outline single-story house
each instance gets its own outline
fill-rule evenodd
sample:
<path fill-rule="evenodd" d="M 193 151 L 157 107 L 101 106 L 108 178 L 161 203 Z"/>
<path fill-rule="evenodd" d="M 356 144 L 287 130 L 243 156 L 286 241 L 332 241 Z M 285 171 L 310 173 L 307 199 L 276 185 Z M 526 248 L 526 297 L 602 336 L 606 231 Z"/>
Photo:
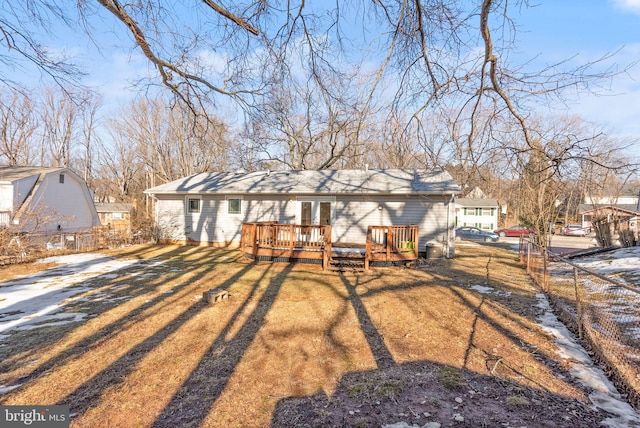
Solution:
<path fill-rule="evenodd" d="M 603 205 L 581 204 L 579 207 L 579 211 L 582 217 L 582 228 L 591 229 L 594 220 L 605 220 L 609 223 L 615 223 L 617 227 L 623 230 L 630 230 L 636 234 L 639 232 L 638 219 L 640 215 L 640 203 L 633 204 L 607 204 Z"/>
<path fill-rule="evenodd" d="M 130 232 L 132 223 L 132 214 L 134 210 L 134 205 L 130 203 L 94 203 L 100 220 L 101 225 L 107 227 L 111 230 L 122 232 Z"/>
<path fill-rule="evenodd" d="M 307 170 L 244 172 L 215 172 L 201 173 L 151 188 L 144 191 L 155 199 L 155 219 L 163 241 L 227 246 L 240 244 L 242 224 L 246 222 L 273 222 L 303 225 L 332 225 L 332 242 L 365 244 L 368 225 L 419 225 L 419 244 L 424 248 L 427 243 L 442 242 L 448 255 L 453 255 L 455 215 L 455 196 L 460 193 L 460 188 L 446 171 L 408 170 L 398 169 L 376 170 L 364 169 L 360 170 Z"/>
<path fill-rule="evenodd" d="M 472 226 L 483 230 L 492 231 L 498 228 L 499 205 L 496 199 L 488 198 L 483 198 L 479 199 L 473 198 L 460 198 L 456 200 L 456 227 L 467 226 Z"/>
<path fill-rule="evenodd" d="M 72 233 L 89 230 L 100 224 L 91 193 L 86 183 L 83 179 L 68 168 L 52 168 L 25 166 L 0 166 L 0 226 L 8 227 L 17 232 L 23 232 L 39 234 Z"/>

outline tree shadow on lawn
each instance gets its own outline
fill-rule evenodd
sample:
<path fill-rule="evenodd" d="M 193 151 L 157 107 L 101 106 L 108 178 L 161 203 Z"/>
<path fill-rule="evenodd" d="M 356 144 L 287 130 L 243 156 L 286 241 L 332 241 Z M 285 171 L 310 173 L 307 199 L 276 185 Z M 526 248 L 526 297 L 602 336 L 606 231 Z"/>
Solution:
<path fill-rule="evenodd" d="M 201 359 L 199 364 L 191 373 L 154 422 L 153 427 L 176 426 L 199 426 L 204 422 L 216 400 L 220 397 L 233 373 L 262 326 L 266 315 L 274 304 L 282 283 L 292 269 L 291 264 L 269 280 L 269 284 L 257 303 L 256 307 L 244 321 L 240 329 L 230 340 L 225 339 L 243 311 L 244 306 L 255 296 L 259 282 L 257 281 L 244 302 L 227 323 Z M 265 269 L 263 278 L 267 277 L 270 269 Z"/>
<path fill-rule="evenodd" d="M 497 373 L 501 376 L 519 380 L 528 386 L 544 389 L 551 387 L 549 382 L 542 384 L 532 376 L 518 368 L 518 351 L 523 358 L 535 355 L 535 360 L 554 371 L 564 372 L 556 360 L 556 356 L 551 349 L 542 349 L 536 346 L 534 333 L 529 337 L 524 337 L 521 333 L 530 331 L 533 325 L 526 318 L 513 313 L 509 309 L 485 295 L 454 284 L 445 284 L 449 294 L 462 308 L 457 322 L 466 326 L 465 334 L 468 336 L 464 352 L 460 359 L 462 368 L 477 369 L 485 369 L 491 373 Z M 387 293 L 391 290 L 386 287 L 369 290 L 359 294 L 356 290 L 359 284 L 359 277 L 350 283 L 345 277 L 341 276 L 349 293 L 350 301 L 356 312 L 362 330 L 380 369 L 387 369 L 394 365 L 393 353 L 385 343 L 385 339 L 380 332 L 380 327 L 374 324 L 363 301 L 381 293 Z M 486 336 L 504 341 L 517 350 L 504 358 L 500 354 L 500 349 L 492 348 Z M 403 291 L 426 287 L 424 283 L 407 283 L 393 289 L 398 297 Z M 411 298 L 399 298 L 403 306 L 410 307 Z M 400 341 L 388 338 L 386 343 L 395 344 Z M 478 359 L 484 362 L 484 367 L 478 367 Z M 487 275 L 486 284 L 491 282 Z M 470 314 L 463 318 L 462 313 Z M 482 336 L 476 341 L 476 335 Z M 475 359 L 474 366 L 470 363 Z M 438 286 L 443 286 L 440 280 Z M 454 270 L 451 275 L 455 276 Z M 441 345 L 446 348 L 446 344 Z"/>
<path fill-rule="evenodd" d="M 12 369 L 22 376 L 12 380 L 23 385 L 13 392 L 18 393 L 32 382 L 73 360 L 78 358 L 100 343 L 104 343 L 118 335 L 122 330 L 133 324 L 158 315 L 188 294 L 193 293 L 193 287 L 215 267 L 215 262 L 229 253 L 217 251 L 212 254 L 190 247 L 178 247 L 165 251 L 162 247 L 159 255 L 157 249 L 152 253 L 156 255 L 151 260 L 157 259 L 165 263 L 164 268 L 170 267 L 173 271 L 160 273 L 152 279 L 145 277 L 135 284 L 137 275 L 142 277 L 149 268 L 149 263 L 119 270 L 121 279 L 114 280 L 110 279 L 97 288 L 109 291 L 115 289 L 120 291 L 111 292 L 113 297 L 127 298 L 124 303 L 119 299 L 109 303 L 95 303 L 90 305 L 90 312 L 96 318 L 55 327 L 42 327 L 31 330 L 14 332 L 10 338 L 12 345 L 0 347 L 3 362 L 0 366 L 0 371 L 7 373 Z M 81 332 L 91 322 L 99 322 L 102 316 L 106 316 L 116 310 L 104 325 L 99 324 L 90 330 L 88 336 Z M 246 267 L 220 286 L 228 286 L 250 268 Z M 163 292 L 158 290 L 169 282 L 180 281 L 183 277 L 184 281 Z M 57 342 L 64 343 L 65 339 L 70 341 L 70 346 L 58 345 L 59 351 L 47 349 Z M 126 252 L 125 256 L 144 256 L 148 249 L 141 252 Z M 154 340 L 148 340 L 130 352 L 139 351 Z M 193 305 L 186 311 L 187 319 L 199 305 Z M 190 264 L 196 264 L 198 270 L 184 270 Z M 53 355 L 40 363 L 43 353 Z M 87 280 L 104 282 L 97 277 Z M 191 259 L 185 264 L 184 258 Z M 122 306 L 132 307 L 123 310 Z M 176 321 L 184 320 L 185 315 Z M 4 401 L 11 397 L 2 397 Z M 69 310 L 76 311 L 72 306 Z"/>
<path fill-rule="evenodd" d="M 332 413 L 327 409 L 337 403 L 324 392 L 301 398 L 286 398 L 279 401 L 272 416 L 272 426 L 374 426 L 383 421 L 391 423 L 402 390 L 411 390 L 411 400 L 428 401 L 429 389 L 415 380 L 414 372 L 429 369 L 425 379 L 447 377 L 467 379 L 462 384 L 474 384 L 476 397 L 473 418 L 479 424 L 499 420 L 502 424 L 521 420 L 524 426 L 551 402 L 558 404 L 548 413 L 550 426 L 574 426 L 577 422 L 603 417 L 588 408 L 587 404 L 575 397 L 585 398 L 580 389 L 556 376 L 556 371 L 569 378 L 568 373 L 543 349 L 533 357 L 532 350 L 538 351 L 536 345 L 516 333 L 528 329 L 530 325 L 509 313 L 507 309 L 481 294 L 448 281 L 425 282 L 424 278 L 399 284 L 385 285 L 384 272 L 373 275 L 337 276 L 344 290 L 340 298 L 352 308 L 357 319 L 358 333 L 362 333 L 377 368 L 366 372 L 349 372 L 339 381 L 336 397 L 349 403 Z M 272 294 L 265 306 L 256 310 L 235 338 L 225 344 L 219 337 L 201 359 L 199 364 L 155 421 L 155 427 L 211 424 L 210 414 L 219 425 L 224 417 L 215 406 L 251 342 L 256 336 L 269 309 L 274 303 L 280 282 L 271 281 L 266 294 Z M 464 317 L 455 318 L 448 337 L 462 343 L 436 343 L 442 350 L 422 349 L 418 362 L 406 363 L 397 359 L 412 358 L 384 324 L 388 312 L 418 310 L 412 299 L 417 292 L 445 295 L 463 309 Z M 470 393 L 459 391 L 457 385 L 454 391 L 449 391 L 452 405 L 441 404 L 439 400 L 448 398 L 444 391 L 437 391 L 441 396 L 432 401 L 429 408 L 446 407 L 448 412 L 438 416 L 448 423 L 454 416 L 455 406 L 461 407 L 454 398 Z M 502 341 L 500 346 L 513 348 L 504 357 L 488 348 L 495 344 L 485 337 L 478 339 L 477 335 L 486 335 L 488 330 Z M 487 284 L 489 277 L 450 269 L 451 277 L 465 277 L 472 284 Z M 428 318 L 434 318 L 433 324 L 443 329 L 449 328 L 437 319 L 443 311 L 442 302 L 434 301 Z M 520 356 L 525 356 L 529 363 L 539 365 L 538 372 L 531 375 L 519 369 L 517 363 Z M 370 400 L 371 411 L 363 415 L 358 391 L 365 391 Z M 459 367 L 430 360 L 428 355 L 437 355 L 441 359 L 460 362 Z M 235 424 L 252 424 L 244 414 L 236 415 Z M 580 415 L 564 425 L 566 409 Z M 267 400 L 262 391 L 251 397 L 260 404 Z M 388 402 L 382 408 L 378 403 L 380 393 Z M 410 402 L 405 414 L 412 415 L 411 409 L 416 403 Z M 242 412 L 241 401 L 235 401 L 237 412 Z M 295 375 L 295 369 L 288 373 L 282 373 L 284 377 Z M 452 381 L 445 379 L 442 383 L 446 389 Z M 523 416 L 517 419 L 509 412 L 518 412 Z M 348 317 L 350 311 L 341 311 L 339 316 Z M 288 340 L 285 329 L 278 337 Z M 448 349 L 454 349 L 455 355 L 446 355 Z M 496 409 L 494 418 L 486 409 Z M 324 336 L 333 337 L 332 331 L 325 331 Z M 289 334 L 296 335 L 300 330 L 291 330 Z M 396 374 L 402 377 L 400 381 L 393 380 Z M 335 319 L 326 329 L 335 327 Z M 547 376 L 540 382 L 535 376 Z M 495 376 L 484 375 L 480 372 L 489 372 Z M 534 295 L 529 295 L 530 301 L 535 301 Z"/>
<path fill-rule="evenodd" d="M 501 424 L 548 426 L 580 426 L 589 421 L 601 421 L 605 416 L 590 408 L 588 403 L 545 391 L 545 387 L 516 369 L 509 367 L 510 373 L 499 372 L 512 377 L 521 377 L 537 387 L 526 386 L 501 377 L 484 375 L 465 368 L 472 350 L 476 348 L 474 341 L 477 325 L 482 321 L 514 343 L 522 342 L 521 338 L 513 334 L 485 312 L 484 304 L 491 304 L 484 295 L 471 300 L 466 293 L 449 284 L 454 296 L 473 313 L 462 369 L 427 360 L 409 363 L 396 363 L 379 325 L 372 321 L 371 309 L 363 301 L 381 294 L 411 292 L 434 286 L 418 282 L 394 286 L 383 286 L 358 293 L 367 282 L 365 277 L 348 277 L 341 275 L 341 279 L 348 292 L 349 300 L 357 315 L 360 327 L 375 358 L 377 369 L 345 374 L 331 398 L 323 391 L 307 397 L 292 397 L 279 400 L 274 410 L 271 423 L 273 427 L 296 427 L 301 426 L 322 427 L 345 426 L 368 427 L 401 422 L 422 425 L 428 422 L 455 423 L 467 426 L 496 426 Z M 392 306 L 391 299 L 382 299 Z M 487 355 L 487 361 L 494 356 Z"/>
<path fill-rule="evenodd" d="M 35 359 L 40 359 L 42 354 L 51 344 L 61 341 L 83 327 L 92 319 L 122 305 L 124 299 L 130 301 L 142 296 L 157 292 L 158 288 L 169 282 L 179 280 L 186 272 L 180 271 L 164 273 L 162 277 L 143 281 L 139 279 L 150 267 L 148 260 L 143 255 L 148 252 L 146 248 L 139 252 L 127 250 L 122 257 L 140 258 L 145 262 L 117 270 L 118 279 L 104 278 L 113 272 L 103 273 L 83 281 L 89 284 L 90 291 L 79 290 L 77 294 L 90 297 L 107 294 L 109 298 L 89 302 L 85 300 L 75 301 L 71 295 L 62 306 L 54 313 L 63 315 L 67 313 L 86 313 L 90 318 L 55 326 L 48 326 L 46 322 L 25 330 L 10 330 L 6 333 L 11 336 L 4 342 L 10 342 L 10 346 L 0 347 L 0 372 L 7 372 Z M 99 340 L 103 340 L 117 333 L 125 325 L 136 319 L 153 307 L 161 309 L 160 303 L 174 297 L 170 294 L 162 293 L 137 306 L 130 311 L 121 314 L 119 318 L 103 326 L 97 331 L 64 350 L 49 362 L 43 364 L 23 382 L 77 355 L 82 354 L 90 346 Z M 192 249 L 186 248 L 169 249 L 158 256 L 172 265 L 176 264 L 174 259 L 183 257 Z M 113 260 L 111 255 L 83 263 L 88 266 L 92 263 Z M 49 269 L 30 279 L 35 280 L 39 277 L 47 277 L 53 275 Z M 188 282 L 173 288 L 173 295 L 186 287 Z M 53 268 L 54 272 L 59 272 L 61 268 Z M 67 288 L 74 289 L 79 285 L 73 285 Z M 202 262 L 208 261 L 203 255 Z"/>
<path fill-rule="evenodd" d="M 449 267 L 436 274 L 405 271 L 401 279 L 396 278 L 396 271 L 352 276 L 316 273 L 320 280 L 312 281 L 315 288 L 325 278 L 335 301 L 321 309 L 332 314 L 329 320 L 315 323 L 307 318 L 315 314 L 301 314 L 304 320 L 268 332 L 268 346 L 282 346 L 282 352 L 274 352 L 265 358 L 286 357 L 288 335 L 296 335 L 301 328 L 307 333 L 302 339 L 318 333 L 329 341 L 334 353 L 326 358 L 351 359 L 349 352 L 367 355 L 361 348 L 369 348 L 376 369 L 364 372 L 347 369 L 338 368 L 332 372 L 340 375 L 335 395 L 329 400 L 325 392 L 298 398 L 285 398 L 277 403 L 264 395 L 266 390 L 253 392 L 250 396 L 260 406 L 276 405 L 272 416 L 274 426 L 287 426 L 287 415 L 312 423 L 335 404 L 334 397 L 362 398 L 357 391 L 364 391 L 364 397 L 372 397 L 371 412 L 380 413 L 378 393 L 388 397 L 390 406 L 399 399 L 401 391 L 412 389 L 414 385 L 425 386 L 415 380 L 413 371 L 426 370 L 419 367 L 428 367 L 431 381 L 441 372 L 454 377 L 478 376 L 488 388 L 503 386 L 502 398 L 513 396 L 511 405 L 517 410 L 521 406 L 538 406 L 534 401 L 557 400 L 564 406 L 570 403 L 582 406 L 573 399 L 564 399 L 557 391 L 541 398 L 535 395 L 539 392 L 512 380 L 527 375 L 508 365 L 524 354 L 530 362 L 546 366 L 555 362 L 543 355 L 529 356 L 529 350 L 535 348 L 535 343 L 518 334 L 528 327 L 525 321 L 510 316 L 508 309 L 457 283 L 459 278 L 465 278 L 466 285 L 486 283 L 481 268 L 474 274 Z M 170 391 L 163 390 L 150 406 L 151 422 L 154 426 L 196 426 L 208 423 L 212 410 L 230 385 L 229 381 L 266 322 L 265 318 L 276 302 L 284 280 L 303 276 L 305 272 L 292 274 L 292 266 L 288 265 L 277 273 L 269 265 L 245 286 L 248 293 L 244 300 L 224 310 L 225 317 L 212 331 L 210 346 L 206 335 L 199 338 L 203 345 L 201 357 L 188 359 L 194 361 L 193 370 L 175 376 L 177 388 L 170 381 L 166 384 Z M 108 407 L 118 408 L 118 404 L 103 396 L 110 390 L 118 391 L 148 355 L 162 344 L 171 341 L 170 337 L 189 321 L 200 315 L 206 306 L 201 303 L 187 305 L 182 312 L 159 329 L 63 397 L 57 400 L 57 404 L 69 404 L 73 413 L 83 415 L 96 407 L 98 412 L 109 412 Z M 163 307 L 155 303 L 135 313 L 137 319 L 129 320 L 129 314 L 101 330 L 109 338 L 116 335 L 120 329 L 150 316 L 146 310 L 156 308 L 155 316 L 161 315 L 162 309 L 172 304 L 162 294 Z M 518 350 L 499 361 L 488 359 L 497 355 L 486 351 L 491 344 L 480 341 L 488 328 L 504 343 Z M 55 369 L 83 352 L 91 343 L 88 338 L 46 364 L 47 369 Z M 355 318 L 352 324 L 360 331 L 346 332 L 351 336 L 362 334 L 363 340 L 345 343 L 343 322 L 338 333 L 339 318 Z M 368 419 L 358 420 L 350 417 L 359 414 L 350 405 L 339 407 L 332 415 L 366 427 Z M 221 284 L 220 288 L 225 288 L 242 279 L 256 264 L 244 266 Z M 328 382 L 326 374 L 322 377 L 305 377 L 300 394 L 319 389 L 308 382 Z M 296 409 L 298 405 L 288 403 L 306 403 L 319 414 L 308 419 Z M 459 313 L 449 310 L 448 319 L 443 320 L 443 302 L 454 302 Z M 427 322 L 432 329 L 450 330 L 432 340 L 428 331 L 423 331 Z M 309 293 L 304 300 L 310 304 L 302 308 L 314 308 L 316 295 Z M 539 386 L 534 382 L 541 389 L 563 383 L 557 378 Z M 393 325 L 393 312 L 403 312 L 400 325 Z M 166 361 L 179 369 L 192 367 L 187 361 L 179 363 Z M 298 376 L 294 368 L 285 366 L 283 376 Z M 400 372 L 407 383 L 387 382 Z M 205 268 L 197 274 L 197 279 L 216 274 Z M 253 380 L 260 376 L 260 367 L 248 362 L 250 370 L 256 370 Z M 243 412 L 243 402 L 233 401 L 236 412 Z M 478 375 L 480 369 L 487 372 L 492 369 L 496 377 Z M 368 361 L 357 360 L 359 367 L 372 364 Z M 37 369 L 38 377 L 47 375 L 43 368 Z M 124 388 L 124 399 L 134 400 Z M 96 333 L 90 338 L 100 342 L 101 336 Z M 240 421 L 247 421 L 247 415 L 238 415 Z M 297 389 L 289 389 L 288 396 L 296 394 Z M 450 347 L 456 355 L 446 355 Z M 495 286 L 510 287 L 506 282 Z M 478 386 L 477 395 L 485 393 Z M 467 365 L 468 361 L 475 361 L 475 366 Z M 213 415 L 217 423 L 221 415 Z M 517 398 L 523 394 L 528 401 Z M 258 287 L 265 288 L 260 296 Z M 310 367 L 298 362 L 298 367 Z M 131 424 L 141 423 L 132 418 Z M 317 326 L 322 326 L 323 331 L 317 331 Z M 333 425 L 334 419 L 325 419 Z M 266 280 L 266 287 L 259 285 Z M 519 388 L 528 391 L 521 394 Z M 292 303 L 286 299 L 284 305 Z M 514 324 L 506 328 L 505 323 Z M 301 356 L 293 355 L 292 360 Z"/>
<path fill-rule="evenodd" d="M 204 301 L 200 300 L 192 304 L 185 310 L 152 335 L 148 337 L 90 379 L 85 382 L 70 394 L 56 403 L 59 404 L 68 404 L 72 413 L 80 414 L 97 405 L 103 392 L 108 388 L 113 388 L 125 380 L 127 376 L 131 374 L 141 360 L 158 346 L 181 328 L 187 322 L 208 306 Z M 252 265 L 248 264 L 242 269 L 216 287 L 225 290 L 252 269 Z M 191 284 L 200 278 L 205 277 L 210 269 L 204 269 L 197 277 L 190 280 Z M 156 305 L 154 309 L 155 315 L 161 315 L 163 308 Z M 145 314 L 146 318 L 154 314 Z M 130 320 L 129 322 L 135 322 L 138 320 Z"/>
<path fill-rule="evenodd" d="M 497 356 L 490 354 L 474 343 L 478 324 L 483 322 L 515 344 L 528 346 L 522 338 L 505 328 L 482 307 L 491 303 L 483 294 L 479 300 L 469 298 L 466 293 L 452 288 L 453 295 L 474 314 L 470 328 L 462 369 L 429 360 L 406 363 L 397 363 L 380 329 L 372 320 L 372 315 L 363 300 L 381 293 L 398 293 L 426 286 L 420 283 L 411 283 L 393 287 L 382 287 L 359 294 L 356 290 L 367 281 L 360 282 L 361 277 L 348 278 L 340 275 L 358 319 L 359 325 L 375 358 L 377 369 L 350 373 L 343 376 L 331 397 L 324 391 L 305 397 L 290 397 L 279 400 L 273 412 L 271 427 L 332 427 L 343 426 L 366 427 L 404 422 L 421 426 L 428 422 L 451 423 L 461 426 L 529 425 L 555 427 L 597 426 L 606 417 L 585 401 L 551 392 L 544 385 Z M 467 369 L 467 364 L 474 349 L 484 354 L 486 367 L 491 376 Z M 537 359 L 568 376 L 555 361 L 541 354 Z M 526 382 L 515 382 L 516 378 Z"/>

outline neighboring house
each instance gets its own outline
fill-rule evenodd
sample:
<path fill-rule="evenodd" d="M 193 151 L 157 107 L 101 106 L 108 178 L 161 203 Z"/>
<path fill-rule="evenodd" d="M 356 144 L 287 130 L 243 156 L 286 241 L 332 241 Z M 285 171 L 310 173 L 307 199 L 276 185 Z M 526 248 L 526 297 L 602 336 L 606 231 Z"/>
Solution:
<path fill-rule="evenodd" d="M 190 242 L 217 245 L 236 245 L 241 241 L 241 223 L 271 221 L 287 224 L 307 224 L 332 225 L 332 242 L 365 243 L 368 225 L 406 225 L 415 224 L 419 226 L 419 246 L 435 241 L 445 243 L 449 254 L 453 254 L 455 214 L 453 197 L 460 193 L 460 188 L 446 171 L 406 170 L 364 170 L 278 171 L 215 173 L 201 173 L 148 189 L 144 192 L 154 196 L 156 203 L 156 221 L 164 241 Z"/>
<path fill-rule="evenodd" d="M 107 227 L 111 230 L 130 233 L 131 227 L 132 214 L 134 209 L 134 205 L 129 203 L 94 203 L 100 220 L 101 225 Z"/>
<path fill-rule="evenodd" d="M 579 211 L 582 217 L 582 228 L 591 229 L 594 220 L 605 219 L 609 223 L 614 224 L 616 228 L 623 230 L 631 230 L 637 235 L 639 231 L 638 218 L 640 215 L 640 198 L 633 196 L 623 196 L 614 198 L 595 198 L 589 197 L 585 198 L 586 203 L 579 205 Z"/>
<path fill-rule="evenodd" d="M 593 207 L 597 206 L 606 205 L 633 205 L 637 207 L 639 202 L 639 197 L 637 196 L 626 195 L 616 196 L 592 196 L 586 195 L 584 201 L 584 205 L 589 205 Z"/>
<path fill-rule="evenodd" d="M 496 199 L 486 198 L 479 199 L 473 198 L 461 198 L 456 200 L 456 227 L 467 226 L 473 226 L 488 231 L 492 231 L 498 228 L 498 220 L 499 206 Z"/>
<path fill-rule="evenodd" d="M 38 234 L 71 233 L 88 230 L 100 224 L 90 191 L 83 179 L 67 168 L 52 168 L 21 166 L 0 166 L 0 226 L 6 226 L 18 232 L 30 232 Z"/>

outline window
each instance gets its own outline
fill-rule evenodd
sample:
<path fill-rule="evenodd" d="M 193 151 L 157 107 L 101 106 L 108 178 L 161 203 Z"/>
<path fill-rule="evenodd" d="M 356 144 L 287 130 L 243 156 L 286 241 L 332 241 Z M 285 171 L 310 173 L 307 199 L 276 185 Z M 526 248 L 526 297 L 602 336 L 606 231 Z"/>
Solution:
<path fill-rule="evenodd" d="M 59 182 L 60 184 L 64 184 L 64 180 L 65 178 L 64 174 L 60 174 L 59 177 Z"/>
<path fill-rule="evenodd" d="M 242 212 L 242 198 L 227 198 L 228 208 L 228 214 L 241 214 Z"/>
<path fill-rule="evenodd" d="M 111 214 L 112 219 L 116 220 L 120 220 L 124 219 L 124 214 L 120 212 L 115 212 Z"/>
<path fill-rule="evenodd" d="M 187 212 L 191 214 L 192 213 L 200 213 L 201 209 L 201 199 L 199 198 L 188 198 L 187 201 Z"/>
<path fill-rule="evenodd" d="M 484 208 L 482 211 L 482 215 L 485 216 L 489 216 L 493 215 L 493 210 L 488 208 Z"/>

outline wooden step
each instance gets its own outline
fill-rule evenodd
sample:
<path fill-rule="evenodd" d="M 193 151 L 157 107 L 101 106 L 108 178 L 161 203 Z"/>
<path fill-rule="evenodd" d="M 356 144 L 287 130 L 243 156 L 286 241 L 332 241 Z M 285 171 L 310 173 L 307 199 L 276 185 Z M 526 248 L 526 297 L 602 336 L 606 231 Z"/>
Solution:
<path fill-rule="evenodd" d="M 346 257 L 348 258 L 330 258 L 329 263 L 328 269 L 332 271 L 349 272 L 364 272 L 365 261 L 364 257 L 360 258 Z"/>

